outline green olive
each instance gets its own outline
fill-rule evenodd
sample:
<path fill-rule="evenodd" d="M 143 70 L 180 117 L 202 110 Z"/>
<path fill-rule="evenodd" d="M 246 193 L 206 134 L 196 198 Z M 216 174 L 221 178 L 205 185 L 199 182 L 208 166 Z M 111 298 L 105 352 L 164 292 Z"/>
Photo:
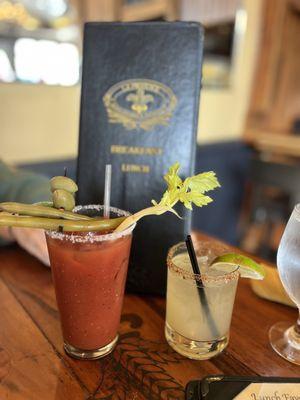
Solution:
<path fill-rule="evenodd" d="M 78 187 L 76 183 L 71 179 L 67 177 L 61 176 L 55 176 L 50 180 L 51 190 L 53 192 L 56 190 L 64 190 L 70 193 L 74 193 L 78 191 Z"/>
<path fill-rule="evenodd" d="M 53 203 L 54 207 L 59 209 L 62 208 L 67 211 L 72 211 L 75 206 L 75 200 L 73 194 L 65 190 L 62 190 L 58 189 L 53 192 Z"/>

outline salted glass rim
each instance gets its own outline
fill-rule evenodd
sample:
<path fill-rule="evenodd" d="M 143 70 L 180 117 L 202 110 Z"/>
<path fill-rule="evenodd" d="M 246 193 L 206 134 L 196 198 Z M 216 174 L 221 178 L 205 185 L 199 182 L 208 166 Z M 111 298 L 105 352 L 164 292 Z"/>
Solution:
<path fill-rule="evenodd" d="M 173 258 L 177 250 L 181 247 L 186 247 L 185 242 L 179 242 L 171 247 L 168 252 L 167 259 L 167 263 L 168 269 L 175 273 L 178 277 L 186 280 L 195 281 L 201 284 L 204 280 L 205 283 L 209 282 L 212 283 L 221 283 L 219 282 L 227 283 L 230 281 L 238 279 L 240 274 L 239 271 L 239 265 L 229 272 L 225 272 L 219 276 L 214 276 L 206 272 L 205 273 L 197 274 L 187 271 L 173 262 Z M 204 242 L 208 244 L 210 242 Z"/>
<path fill-rule="evenodd" d="M 136 225 L 136 222 L 124 230 L 119 232 L 114 232 L 106 234 L 101 235 L 96 231 L 89 231 L 85 232 L 83 231 L 80 235 L 68 232 L 63 232 L 48 230 L 44 233 L 52 239 L 69 241 L 75 243 L 89 243 L 100 242 L 104 241 L 115 240 L 128 235 L 132 232 Z M 104 205 L 94 204 L 90 204 L 88 205 L 79 205 L 74 208 L 72 212 L 78 212 L 82 210 L 93 210 L 100 211 L 104 210 Z M 129 216 L 132 214 L 130 212 L 114 207 L 109 207 L 110 212 L 115 213 L 118 217 L 125 216 Z"/>

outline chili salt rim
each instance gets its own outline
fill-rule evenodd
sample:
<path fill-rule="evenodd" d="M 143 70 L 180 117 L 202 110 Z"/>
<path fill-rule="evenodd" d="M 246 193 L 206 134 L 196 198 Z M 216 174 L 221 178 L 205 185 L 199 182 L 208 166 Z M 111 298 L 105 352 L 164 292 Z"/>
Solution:
<path fill-rule="evenodd" d="M 199 274 L 194 274 L 193 272 L 189 272 L 180 267 L 173 262 L 174 252 L 181 246 L 185 246 L 185 242 L 181 242 L 171 247 L 168 253 L 167 258 L 167 265 L 169 269 L 178 274 L 180 278 L 184 279 L 188 279 L 192 281 L 196 281 L 200 283 L 204 282 L 206 283 L 210 282 L 211 283 L 218 283 L 222 282 L 227 283 L 231 281 L 236 280 L 239 276 L 239 266 L 236 266 L 236 268 L 228 273 L 224 272 L 224 274 L 219 276 L 213 276 L 206 272 Z"/>
<path fill-rule="evenodd" d="M 102 235 L 97 231 L 90 231 L 84 232 L 80 235 L 67 232 L 63 232 L 48 230 L 45 231 L 46 235 L 53 239 L 58 240 L 62 240 L 69 241 L 73 243 L 92 243 L 113 240 L 129 235 L 132 232 L 136 225 L 136 222 L 123 231 L 118 232 L 114 232 Z M 83 205 L 76 206 L 73 210 L 73 212 L 77 212 L 83 210 L 93 210 L 100 211 L 104 209 L 104 205 L 96 205 L 90 204 L 92 205 L 81 206 Z M 114 207 L 110 207 L 110 212 L 115 213 L 118 217 L 123 216 L 130 216 L 132 213 Z"/>

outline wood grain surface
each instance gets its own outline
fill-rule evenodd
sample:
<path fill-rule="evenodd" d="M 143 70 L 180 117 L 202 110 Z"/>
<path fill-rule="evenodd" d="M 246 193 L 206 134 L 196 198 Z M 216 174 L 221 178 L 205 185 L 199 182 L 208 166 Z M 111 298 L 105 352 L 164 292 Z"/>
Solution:
<path fill-rule="evenodd" d="M 81 361 L 72 359 L 64 353 L 58 315 L 50 270 L 17 247 L 11 247 L 0 250 L 0 300 L 1 304 L 0 323 L 0 400 L 73 400 L 82 399 L 129 400 L 184 399 L 184 389 L 187 382 L 192 379 L 198 379 L 210 374 L 253 375 L 272 376 L 300 376 L 300 367 L 287 362 L 276 354 L 271 348 L 268 342 L 268 329 L 274 323 L 280 320 L 296 321 L 297 313 L 295 309 L 260 299 L 253 293 L 247 280 L 240 280 L 232 321 L 230 344 L 223 354 L 209 361 L 191 361 L 174 352 L 166 343 L 164 335 L 165 300 L 159 297 L 126 295 L 120 328 L 120 339 L 115 351 L 109 356 L 99 361 Z"/>

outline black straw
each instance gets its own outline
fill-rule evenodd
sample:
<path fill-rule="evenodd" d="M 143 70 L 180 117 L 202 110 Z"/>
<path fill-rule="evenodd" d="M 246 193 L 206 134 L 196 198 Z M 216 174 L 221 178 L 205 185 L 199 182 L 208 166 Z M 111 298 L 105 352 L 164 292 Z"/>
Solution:
<path fill-rule="evenodd" d="M 192 235 L 187 235 L 186 244 L 189 255 L 193 270 L 194 274 L 200 275 L 199 276 L 201 280 L 201 273 L 199 265 L 197 259 L 191 236 Z M 202 284 L 202 279 L 201 282 Z"/>
<path fill-rule="evenodd" d="M 203 306 L 206 312 L 207 319 L 213 336 L 218 337 L 218 330 L 215 323 L 214 319 L 212 317 L 204 287 L 203 285 L 202 289 L 199 285 L 199 283 L 202 287 L 203 283 L 203 282 L 201 278 L 201 273 L 199 265 L 197 259 L 194 247 L 191 236 L 187 234 L 187 238 L 185 242 L 186 244 L 193 271 L 193 273 L 199 276 L 199 282 L 196 281 L 200 302 Z"/>
<path fill-rule="evenodd" d="M 67 177 L 67 167 L 64 167 L 64 177 Z"/>

